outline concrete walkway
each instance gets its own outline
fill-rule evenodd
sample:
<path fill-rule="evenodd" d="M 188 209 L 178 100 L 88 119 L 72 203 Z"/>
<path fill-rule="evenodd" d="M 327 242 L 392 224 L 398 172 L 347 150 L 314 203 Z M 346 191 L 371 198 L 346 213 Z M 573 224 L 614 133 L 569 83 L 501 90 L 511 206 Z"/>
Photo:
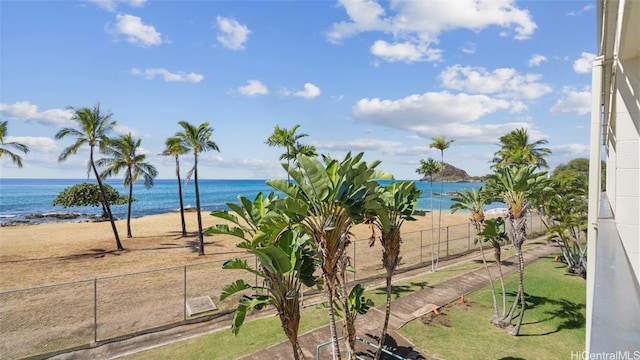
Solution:
<path fill-rule="evenodd" d="M 463 295 L 474 291 L 489 284 L 486 269 L 482 268 L 458 276 L 433 286 L 428 286 L 423 289 L 392 301 L 388 332 L 385 344 L 386 348 L 407 359 L 433 359 L 414 346 L 397 332 L 406 323 L 429 313 L 435 308 L 439 308 L 459 299 Z M 221 330 L 228 329 L 231 321 L 231 315 L 204 322 L 185 325 L 143 335 L 120 341 L 104 344 L 94 348 L 80 350 L 51 357 L 56 360 L 95 359 L 113 359 Z M 376 345 L 384 321 L 385 303 L 372 308 L 366 315 L 360 315 L 357 321 L 358 337 Z M 298 336 L 306 359 L 316 359 L 316 345 L 330 341 L 330 331 L 328 325 Z M 252 359 L 267 359 L 272 360 L 292 358 L 292 348 L 287 340 L 251 354 L 238 358 L 243 360 Z M 557 247 L 545 244 L 526 250 L 524 254 L 526 264 L 548 256 L 558 251 Z M 517 258 L 513 256 L 503 260 L 503 272 L 505 276 L 517 270 Z M 359 340 L 356 350 L 359 356 L 370 359 L 375 350 Z M 417 276 L 431 270 L 425 267 L 394 276 L 394 281 L 409 279 L 413 276 Z M 479 261 L 476 251 L 472 256 L 441 262 L 440 270 L 463 261 Z M 331 358 L 331 348 L 330 344 L 321 349 L 320 359 Z M 377 283 L 367 283 L 368 288 L 383 286 L 384 280 Z M 262 313 L 247 319 L 274 315 L 273 313 Z M 341 344 L 341 351 L 345 350 L 344 344 Z M 530 243 L 537 241 L 533 238 Z M 493 275 L 497 278 L 497 271 Z M 318 299 L 324 296 L 319 294 Z"/>
<path fill-rule="evenodd" d="M 412 293 L 392 301 L 387 337 L 385 343 L 385 347 L 396 354 L 408 359 L 433 359 L 412 344 L 397 332 L 403 326 L 407 323 L 433 311 L 434 307 L 439 308 L 455 301 L 459 301 L 462 295 L 472 292 L 489 284 L 489 278 L 485 269 L 482 268 L 471 272 L 463 274 L 439 284 Z M 370 310 L 367 314 L 359 316 L 357 322 L 358 336 L 367 341 L 376 344 L 384 322 L 385 304 L 381 304 Z M 328 325 L 298 336 L 306 359 L 316 359 L 316 345 L 327 342 L 331 339 Z M 288 341 L 285 341 L 238 359 L 244 360 L 253 359 L 283 360 L 292 358 L 292 348 Z M 549 245 L 539 245 L 524 252 L 525 263 L 528 264 L 557 252 L 559 248 Z M 515 255 L 504 260 L 503 271 L 504 276 L 517 271 L 517 259 Z M 356 350 L 359 357 L 370 358 L 376 353 L 374 348 L 359 342 Z M 327 346 L 321 349 L 320 359 L 331 359 L 331 345 Z M 497 270 L 491 274 L 497 279 Z M 341 344 L 341 352 L 346 348 Z M 393 359 L 391 356 L 382 358 Z"/>

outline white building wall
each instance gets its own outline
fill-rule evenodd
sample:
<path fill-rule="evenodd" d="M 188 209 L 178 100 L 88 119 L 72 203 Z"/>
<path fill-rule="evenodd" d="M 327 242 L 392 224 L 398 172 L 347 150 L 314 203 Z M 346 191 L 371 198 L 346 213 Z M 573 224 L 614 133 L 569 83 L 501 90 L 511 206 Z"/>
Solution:
<path fill-rule="evenodd" d="M 640 279 L 640 58 L 636 57 L 632 59 L 622 60 L 618 63 L 618 68 L 616 72 L 616 85 L 617 89 L 615 126 L 613 130 L 615 135 L 609 147 L 610 161 L 607 171 L 607 192 L 609 196 L 620 236 L 624 247 L 637 279 Z M 610 180 L 608 174 L 612 175 Z"/>

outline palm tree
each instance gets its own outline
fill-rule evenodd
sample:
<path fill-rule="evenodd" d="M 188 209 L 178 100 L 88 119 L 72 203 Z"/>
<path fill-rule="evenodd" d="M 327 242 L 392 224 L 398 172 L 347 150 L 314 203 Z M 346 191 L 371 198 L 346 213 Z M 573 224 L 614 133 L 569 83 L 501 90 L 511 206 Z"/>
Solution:
<path fill-rule="evenodd" d="M 286 160 L 288 165 L 290 165 L 290 161 L 297 159 L 296 149 L 296 145 L 301 138 L 308 136 L 308 134 L 296 134 L 296 132 L 300 126 L 298 123 L 289 130 L 285 128 L 281 128 L 276 124 L 273 134 L 269 136 L 265 143 L 270 146 L 283 147 L 287 150 L 278 158 L 281 160 Z M 301 149 L 302 146 L 298 144 L 298 148 L 304 151 L 307 156 L 315 156 L 315 147 Z M 289 173 L 288 175 L 288 180 L 290 180 Z"/>
<path fill-rule="evenodd" d="M 6 154 L 11 158 L 12 162 L 16 164 L 19 168 L 23 168 L 22 159 L 18 154 L 11 151 L 10 148 L 13 148 L 19 152 L 27 154 L 29 150 L 29 146 L 16 142 L 5 142 L 5 137 L 7 133 L 7 127 L 8 121 L 0 121 L 0 158 Z"/>
<path fill-rule="evenodd" d="M 446 140 L 445 136 L 438 137 L 432 137 L 432 143 L 428 146 L 431 148 L 435 148 L 441 151 L 441 161 L 443 170 L 445 165 L 444 160 L 444 150 L 449 148 L 449 146 L 456 140 Z M 439 206 L 438 229 L 438 241 L 436 261 L 435 270 L 437 270 L 439 263 L 441 236 L 441 216 L 442 212 L 443 190 L 444 179 L 441 175 L 441 182 L 440 201 Z"/>
<path fill-rule="evenodd" d="M 499 319 L 497 299 L 493 277 L 489 269 L 480 236 L 484 228 L 485 218 L 484 207 L 490 203 L 490 198 L 487 197 L 482 187 L 471 189 L 466 188 L 458 192 L 456 196 L 451 199 L 453 203 L 450 207 L 452 214 L 459 210 L 469 211 L 470 220 L 473 225 L 476 232 L 476 238 L 475 243 L 479 244 L 479 248 L 484 266 L 488 276 L 492 294 L 494 314 L 491 320 L 492 324 L 497 324 Z"/>
<path fill-rule="evenodd" d="M 430 202 L 431 224 L 431 255 L 432 271 L 435 271 L 434 255 L 433 242 L 434 237 L 434 233 L 433 202 L 433 175 L 443 170 L 442 164 L 436 161 L 432 158 L 428 158 L 427 162 L 421 158 L 420 163 L 420 167 L 415 171 L 419 174 L 428 176 L 430 184 Z"/>
<path fill-rule="evenodd" d="M 185 219 L 184 212 L 184 208 L 182 190 L 182 185 L 180 175 L 180 171 L 179 156 L 189 153 L 190 150 L 186 147 L 182 145 L 181 140 L 175 137 L 169 137 L 165 142 L 166 147 L 162 154 L 162 155 L 167 156 L 175 156 L 175 165 L 179 195 L 180 210 L 181 218 L 181 224 L 182 236 L 185 237 L 187 236 Z"/>
<path fill-rule="evenodd" d="M 187 183 L 193 174 L 194 179 L 196 203 L 196 209 L 198 226 L 199 246 L 199 256 L 205 256 L 200 202 L 198 176 L 198 154 L 210 150 L 220 151 L 217 144 L 210 140 L 213 133 L 214 129 L 210 127 L 208 122 L 204 122 L 197 127 L 185 121 L 180 121 L 179 124 L 185 131 L 175 133 L 175 138 L 179 139 L 182 146 L 188 149 L 194 154 L 194 166 L 189 172 L 185 180 Z"/>
<path fill-rule="evenodd" d="M 313 157 L 317 156 L 317 150 L 315 146 L 306 144 L 302 144 L 298 142 L 296 142 L 292 148 L 291 157 L 296 163 L 296 167 L 299 168 L 299 163 L 298 165 L 297 159 L 298 155 L 304 155 L 309 157 Z"/>
<path fill-rule="evenodd" d="M 506 327 L 510 325 L 519 298 L 520 300 L 520 313 L 517 324 L 511 330 L 512 335 L 518 335 L 526 307 L 524 295 L 524 260 L 521 247 L 526 239 L 526 216 L 528 205 L 527 199 L 535 192 L 541 192 L 550 190 L 547 186 L 546 172 L 538 173 L 533 172 L 537 169 L 534 165 L 523 166 L 497 167 L 494 173 L 487 176 L 487 191 L 493 198 L 502 198 L 508 209 L 507 219 L 510 223 L 511 240 L 517 256 L 519 265 L 519 283 L 517 295 L 511 310 L 505 319 L 501 320 L 501 324 Z"/>
<path fill-rule="evenodd" d="M 506 319 L 506 293 L 501 261 L 501 247 L 504 242 L 508 240 L 508 236 L 506 233 L 504 220 L 501 216 L 496 218 L 485 220 L 483 229 L 480 234 L 480 240 L 484 242 L 490 242 L 494 250 L 494 256 L 498 270 L 498 274 L 501 286 L 502 296 L 502 310 L 501 319 Z M 499 321 L 498 324 L 493 324 L 499 326 L 500 326 Z"/>
<path fill-rule="evenodd" d="M 158 172 L 154 166 L 145 162 L 146 155 L 137 153 L 141 143 L 141 139 L 134 139 L 130 133 L 117 139 L 112 140 L 103 153 L 111 157 L 99 159 L 97 165 L 105 168 L 99 176 L 103 179 L 117 175 L 121 170 L 125 169 L 123 186 L 129 186 L 128 203 L 127 226 L 127 237 L 132 238 L 131 226 L 130 223 L 133 198 L 133 184 L 142 177 L 144 178 L 144 187 L 148 189 L 154 186 L 154 178 L 158 176 Z"/>
<path fill-rule="evenodd" d="M 119 237 L 115 223 L 104 188 L 102 181 L 93 158 L 96 146 L 101 152 L 105 150 L 110 141 L 108 135 L 116 125 L 115 121 L 111 120 L 112 113 L 102 114 L 100 111 L 100 105 L 98 104 L 91 108 L 82 108 L 78 109 L 70 108 L 74 111 L 71 120 L 76 123 L 77 128 L 67 127 L 62 129 L 55 134 L 55 139 L 59 140 L 69 136 L 75 137 L 75 142 L 69 146 L 65 148 L 59 156 L 58 161 L 63 162 L 70 154 L 76 154 L 79 148 L 85 145 L 89 145 L 89 155 L 88 172 L 93 171 L 97 182 L 101 192 L 104 209 L 108 216 L 116 242 L 117 250 L 124 250 Z"/>
<path fill-rule="evenodd" d="M 526 128 L 522 128 L 511 131 L 499 138 L 501 149 L 495 153 L 492 161 L 496 167 L 504 167 L 510 165 L 517 165 L 521 166 L 532 165 L 540 169 L 547 169 L 548 167 L 545 157 L 551 153 L 550 149 L 541 146 L 547 144 L 547 140 L 539 140 L 529 144 L 529 136 Z"/>
<path fill-rule="evenodd" d="M 392 183 L 384 187 L 379 188 L 379 197 L 381 204 L 381 209 L 376 212 L 377 216 L 373 217 L 371 223 L 381 234 L 379 240 L 383 248 L 382 259 L 382 263 L 386 271 L 386 305 L 385 318 L 378 344 L 378 349 L 375 356 L 376 360 L 380 359 L 383 347 L 385 342 L 391 309 L 392 283 L 392 277 L 397 267 L 400 260 L 401 234 L 401 227 L 405 220 L 415 220 L 413 213 L 417 206 L 417 201 L 422 191 L 417 189 L 414 182 L 400 182 L 398 183 Z M 375 241 L 375 237 L 372 233 L 372 240 Z"/>
<path fill-rule="evenodd" d="M 241 297 L 232 322 L 232 332 L 237 334 L 249 310 L 270 304 L 277 310 L 282 328 L 289 340 L 292 347 L 294 359 L 303 359 L 304 355 L 298 341 L 298 332 L 300 321 L 300 299 L 302 284 L 311 287 L 318 281 L 314 274 L 315 268 L 315 254 L 310 246 L 311 240 L 309 235 L 303 233 L 299 224 L 290 226 L 289 221 L 282 213 L 269 210 L 269 203 L 279 200 L 271 193 L 266 197 L 260 192 L 253 202 L 243 196 L 239 196 L 240 204 L 227 203 L 232 212 L 215 210 L 211 215 L 231 222 L 233 227 L 223 224 L 217 225 L 206 230 L 206 233 L 233 235 L 243 240 L 237 246 L 255 255 L 260 263 L 258 269 L 251 268 L 245 259 L 235 259 L 224 262 L 223 268 L 245 270 L 263 279 L 263 285 L 253 287 L 241 279 L 225 286 L 221 295 L 221 300 L 248 289 L 253 289 L 255 293 Z"/>
<path fill-rule="evenodd" d="M 380 207 L 375 190 L 378 186 L 376 179 L 391 179 L 392 175 L 374 171 L 380 160 L 368 164 L 362 160 L 363 152 L 353 157 L 348 153 L 343 161 L 338 161 L 323 155 L 323 163 L 318 159 L 302 155 L 298 156 L 299 170 L 287 164 L 282 164 L 294 182 L 286 180 L 268 180 L 267 184 L 286 195 L 285 201 L 278 203 L 276 210 L 287 213 L 289 217 L 298 219 L 313 239 L 320 258 L 323 280 L 323 287 L 328 299 L 328 314 L 332 340 L 333 360 L 338 359 L 340 355 L 334 308 L 339 272 L 339 263 L 344 260 L 345 250 L 350 243 L 350 227 L 363 221 L 366 213 Z"/>

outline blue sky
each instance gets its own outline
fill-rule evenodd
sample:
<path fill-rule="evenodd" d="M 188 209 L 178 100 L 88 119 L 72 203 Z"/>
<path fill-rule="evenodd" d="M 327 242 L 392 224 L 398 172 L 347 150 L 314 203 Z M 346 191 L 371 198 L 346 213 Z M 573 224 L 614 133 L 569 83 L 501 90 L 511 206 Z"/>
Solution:
<path fill-rule="evenodd" d="M 71 140 L 54 140 L 54 134 L 70 124 L 68 107 L 91 107 L 100 102 L 102 112 L 110 111 L 118 124 L 114 136 L 128 133 L 142 139 L 142 150 L 159 171 L 159 178 L 174 178 L 174 158 L 160 156 L 166 139 L 182 129 L 177 124 L 181 119 L 197 125 L 206 121 L 215 129 L 212 138 L 221 150 L 200 155 L 199 178 L 224 179 L 262 179 L 286 177 L 277 157 L 284 151 L 264 144 L 276 125 L 289 128 L 299 123 L 299 132 L 309 134 L 300 141 L 316 146 L 318 152 L 341 158 L 347 152 L 365 152 L 366 160 L 383 160 L 379 168 L 393 173 L 397 179 L 416 179 L 419 159 L 441 159 L 439 150 L 428 148 L 434 137 L 443 135 L 456 141 L 444 153 L 445 161 L 465 170 L 471 175 L 486 175 L 499 137 L 516 128 L 526 127 L 533 140 L 546 139 L 553 154 L 547 159 L 551 168 L 579 157 L 588 157 L 590 106 L 591 64 L 597 47 L 595 1 L 417 0 L 393 1 L 355 0 L 325 1 L 0 1 L 0 119 L 9 121 L 6 142 L 19 141 L 32 149 L 23 159 L 24 167 L 19 169 L 4 156 L 0 161 L 2 178 L 84 178 L 89 151 L 83 149 L 60 164 L 56 158 Z M 183 175 L 192 167 L 191 155 L 181 158 Z"/>

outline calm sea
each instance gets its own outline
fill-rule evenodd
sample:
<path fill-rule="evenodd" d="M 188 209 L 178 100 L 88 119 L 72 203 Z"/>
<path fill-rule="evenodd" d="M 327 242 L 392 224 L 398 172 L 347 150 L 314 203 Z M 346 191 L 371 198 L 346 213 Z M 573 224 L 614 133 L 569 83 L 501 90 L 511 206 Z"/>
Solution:
<path fill-rule="evenodd" d="M 76 221 L 85 219 L 87 214 L 99 215 L 102 211 L 96 207 L 83 207 L 65 208 L 51 205 L 56 196 L 67 187 L 84 182 L 82 179 L 0 179 L 0 225 L 13 221 L 27 221 L 34 223 L 61 221 L 51 217 L 35 219 L 26 219 L 31 214 L 73 213 L 84 214 L 79 217 L 68 221 Z M 207 211 L 227 209 L 226 202 L 238 203 L 237 196 L 242 195 L 252 199 L 260 192 L 267 193 L 273 190 L 262 180 L 200 180 L 199 184 L 202 209 Z M 132 218 L 175 211 L 179 209 L 177 179 L 162 179 L 155 181 L 155 185 L 150 189 L 145 189 L 141 180 L 134 185 L 133 196 L 138 200 L 132 204 Z M 419 210 L 427 210 L 438 209 L 439 201 L 440 183 L 433 182 L 433 201 L 431 201 L 430 182 L 417 182 L 418 189 L 425 190 L 418 203 Z M 185 206 L 195 207 L 195 195 L 193 180 L 186 185 L 183 184 L 183 196 Z M 483 185 L 480 183 L 444 183 L 444 193 L 451 193 L 466 188 L 475 188 Z M 127 215 L 127 205 L 122 205 L 111 206 L 115 218 L 124 219 Z M 123 187 L 121 180 L 109 179 L 108 183 L 124 195 L 128 194 L 128 189 Z M 442 209 L 448 211 L 451 201 L 451 196 L 444 195 Z"/>

